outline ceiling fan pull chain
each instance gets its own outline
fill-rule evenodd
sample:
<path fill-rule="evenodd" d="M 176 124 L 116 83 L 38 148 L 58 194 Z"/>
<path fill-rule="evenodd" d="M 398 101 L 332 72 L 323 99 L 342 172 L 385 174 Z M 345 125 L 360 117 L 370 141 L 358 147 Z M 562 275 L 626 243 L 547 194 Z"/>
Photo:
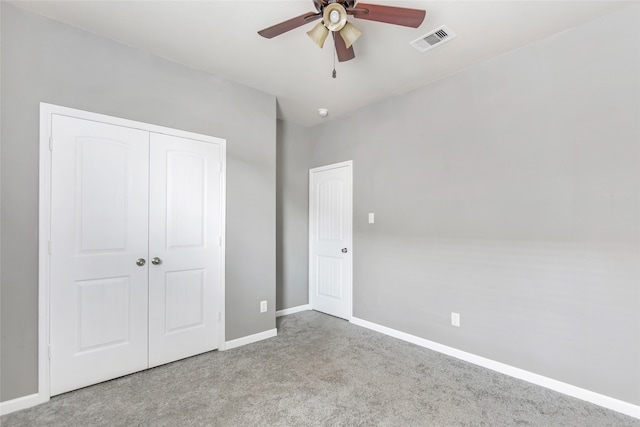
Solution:
<path fill-rule="evenodd" d="M 333 62 L 333 66 L 332 77 L 335 79 L 337 77 L 337 73 L 335 68 L 336 60 L 337 51 L 336 53 L 335 43 L 334 45 L 334 49 Z M 334 36 L 335 38 L 335 35 Z"/>

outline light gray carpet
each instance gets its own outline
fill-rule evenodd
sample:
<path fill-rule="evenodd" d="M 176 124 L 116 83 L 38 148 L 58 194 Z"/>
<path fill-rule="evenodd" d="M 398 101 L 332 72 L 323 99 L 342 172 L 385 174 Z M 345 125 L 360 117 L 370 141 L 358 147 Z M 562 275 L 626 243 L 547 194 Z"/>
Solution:
<path fill-rule="evenodd" d="M 212 352 L 52 398 L 49 403 L 4 416 L 0 420 L 1 426 L 376 426 L 640 426 L 640 422 L 630 417 L 409 344 L 316 312 L 307 311 L 278 319 L 278 337 L 225 352 Z"/>

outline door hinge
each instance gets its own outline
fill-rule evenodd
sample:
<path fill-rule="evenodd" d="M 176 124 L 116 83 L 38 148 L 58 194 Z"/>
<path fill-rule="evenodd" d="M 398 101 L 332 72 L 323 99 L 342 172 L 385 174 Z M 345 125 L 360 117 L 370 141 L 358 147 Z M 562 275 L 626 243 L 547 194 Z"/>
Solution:
<path fill-rule="evenodd" d="M 222 314 L 220 311 L 218 314 L 218 321 L 221 321 L 222 319 Z"/>
<path fill-rule="evenodd" d="M 51 360 L 52 356 L 52 348 L 50 344 L 48 347 L 48 359 Z"/>
<path fill-rule="evenodd" d="M 223 166 L 222 162 L 219 162 L 219 172 L 222 173 L 223 167 Z"/>
<path fill-rule="evenodd" d="M 222 245 L 222 239 L 220 235 L 219 240 L 219 247 L 223 246 Z"/>
<path fill-rule="evenodd" d="M 50 135 L 49 140 L 49 150 L 52 151 L 53 145 L 53 139 L 52 135 Z"/>
<path fill-rule="evenodd" d="M 51 241 L 48 241 L 48 252 L 50 256 L 52 253 L 52 245 Z"/>

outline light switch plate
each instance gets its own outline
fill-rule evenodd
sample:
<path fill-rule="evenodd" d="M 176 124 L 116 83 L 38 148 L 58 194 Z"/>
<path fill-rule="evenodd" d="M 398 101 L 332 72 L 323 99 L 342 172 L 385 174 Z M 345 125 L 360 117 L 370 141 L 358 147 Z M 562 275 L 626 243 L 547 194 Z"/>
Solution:
<path fill-rule="evenodd" d="M 371 225 L 372 224 L 375 222 L 374 213 L 369 213 L 368 216 L 368 221 Z"/>
<path fill-rule="evenodd" d="M 460 327 L 460 314 L 458 313 L 452 312 L 451 315 L 451 322 L 452 326 Z"/>

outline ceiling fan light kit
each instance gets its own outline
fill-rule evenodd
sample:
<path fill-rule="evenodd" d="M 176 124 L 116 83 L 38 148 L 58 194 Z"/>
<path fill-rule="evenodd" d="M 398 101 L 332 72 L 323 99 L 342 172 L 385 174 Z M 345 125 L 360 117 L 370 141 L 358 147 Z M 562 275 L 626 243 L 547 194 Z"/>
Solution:
<path fill-rule="evenodd" d="M 352 45 L 363 34 L 355 26 L 347 21 L 349 14 L 357 19 L 362 19 L 416 28 L 421 25 L 426 14 L 424 10 L 360 3 L 356 4 L 356 0 L 312 0 L 317 12 L 311 12 L 295 17 L 259 31 L 258 34 L 266 38 L 271 38 L 321 18 L 322 22 L 315 25 L 307 34 L 318 46 L 322 48 L 329 32 L 334 32 L 333 37 L 338 61 L 342 62 L 350 60 L 355 57 Z M 337 31 L 341 37 L 335 37 Z"/>
<path fill-rule="evenodd" d="M 337 3 L 332 3 L 324 7 L 323 18 L 325 26 L 331 31 L 335 32 L 339 31 L 343 28 L 347 21 L 347 13 L 345 8 L 341 4 Z"/>

